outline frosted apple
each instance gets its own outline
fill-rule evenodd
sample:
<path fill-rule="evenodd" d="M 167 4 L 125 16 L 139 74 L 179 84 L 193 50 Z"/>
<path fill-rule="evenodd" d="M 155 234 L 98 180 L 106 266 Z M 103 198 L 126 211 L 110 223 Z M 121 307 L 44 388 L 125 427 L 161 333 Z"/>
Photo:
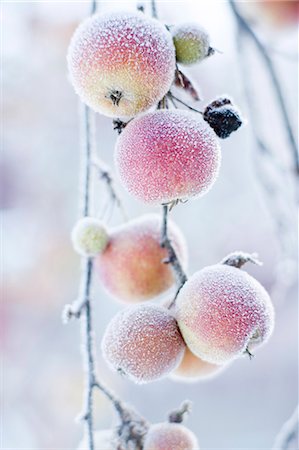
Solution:
<path fill-rule="evenodd" d="M 199 115 L 188 111 L 176 110 L 159 110 L 136 118 L 129 123 L 119 137 L 116 145 L 115 162 L 121 180 L 124 186 L 133 196 L 146 203 L 157 204 L 166 203 L 179 199 L 187 199 L 191 197 L 203 195 L 210 189 L 217 177 L 221 158 L 219 143 L 213 131 Z"/>
<path fill-rule="evenodd" d="M 156 214 L 148 214 L 140 217 L 110 231 L 109 242 L 104 252 L 98 254 L 95 260 L 95 269 L 99 276 L 101 283 L 107 292 L 118 300 L 131 303 L 143 301 L 157 296 L 171 288 L 175 283 L 175 277 L 170 265 L 163 262 L 167 255 L 167 251 L 160 246 L 161 234 L 161 217 Z M 187 253 L 185 240 L 180 230 L 171 220 L 169 226 L 169 236 L 176 252 L 184 268 L 187 264 Z"/>
<path fill-rule="evenodd" d="M 180 362 L 184 353 L 185 345 L 181 335 L 176 321 L 170 312 L 166 309 L 160 306 L 151 304 L 143 304 L 130 307 L 118 313 L 111 321 L 106 329 L 102 342 L 102 346 L 103 356 L 111 368 L 128 377 L 137 383 L 144 383 L 156 380 L 166 375 L 176 367 Z"/>
<path fill-rule="evenodd" d="M 94 450 L 116 450 L 116 444 L 114 444 L 115 440 L 115 431 L 113 430 L 99 430 L 101 431 L 96 431 L 94 434 Z M 89 450 L 89 447 L 88 442 L 86 438 L 84 438 L 79 445 L 77 450 Z"/>
<path fill-rule="evenodd" d="M 193 432 L 183 425 L 175 423 L 166 423 L 160 423 L 150 426 L 149 430 L 145 438 L 143 450 L 199 450 L 200 448 L 196 437 Z"/>
<path fill-rule="evenodd" d="M 83 22 L 75 32 L 70 44 L 67 58 L 70 77 L 72 84 L 82 101 L 98 112 L 111 117 L 130 117 L 148 109 L 159 101 L 169 89 L 173 81 L 175 69 L 175 51 L 171 35 L 161 23 L 140 13 L 131 13 L 112 13 L 101 15 L 95 15 Z"/>
<path fill-rule="evenodd" d="M 223 370 L 224 366 L 210 363 L 201 359 L 192 353 L 187 346 L 182 360 L 178 367 L 170 374 L 170 378 L 174 380 L 189 382 L 202 380 L 213 377 L 218 374 Z"/>
<path fill-rule="evenodd" d="M 200 61 L 214 52 L 210 46 L 210 39 L 208 34 L 200 25 L 191 23 L 192 24 L 186 23 L 188 24 L 184 24 L 176 26 L 172 29 L 172 34 L 175 47 L 176 51 L 176 58 L 179 63 L 186 65 L 194 64 Z"/>
<path fill-rule="evenodd" d="M 178 296 L 176 304 L 176 317 L 182 334 L 187 345 L 194 354 L 206 361 L 216 364 L 223 364 L 243 354 L 246 350 L 250 351 L 267 340 L 273 331 L 274 321 L 274 310 L 269 296 L 261 284 L 247 273 L 240 269 L 223 264 L 218 264 L 213 266 L 207 267 L 196 273 L 185 283 Z"/>

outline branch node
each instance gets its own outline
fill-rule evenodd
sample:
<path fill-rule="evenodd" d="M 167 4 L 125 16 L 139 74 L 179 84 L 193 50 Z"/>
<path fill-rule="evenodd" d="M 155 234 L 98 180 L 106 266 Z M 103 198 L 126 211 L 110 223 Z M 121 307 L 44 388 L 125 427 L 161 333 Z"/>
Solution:
<path fill-rule="evenodd" d="M 186 415 L 187 416 L 190 414 L 191 410 L 192 403 L 188 400 L 187 400 L 182 403 L 182 404 L 178 409 L 170 413 L 168 417 L 168 421 L 171 423 L 182 423 L 184 420 Z"/>

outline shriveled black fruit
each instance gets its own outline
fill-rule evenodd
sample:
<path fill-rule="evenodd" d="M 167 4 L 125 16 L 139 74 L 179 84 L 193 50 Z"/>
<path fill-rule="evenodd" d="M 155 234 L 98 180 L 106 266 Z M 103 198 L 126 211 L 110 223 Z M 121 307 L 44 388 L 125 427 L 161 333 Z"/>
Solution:
<path fill-rule="evenodd" d="M 243 121 L 239 112 L 236 107 L 232 104 L 231 100 L 227 98 L 219 98 L 208 105 L 204 111 L 203 116 L 204 120 L 208 122 L 211 127 L 218 136 L 223 139 L 229 137 L 231 133 L 235 131 L 241 126 Z"/>

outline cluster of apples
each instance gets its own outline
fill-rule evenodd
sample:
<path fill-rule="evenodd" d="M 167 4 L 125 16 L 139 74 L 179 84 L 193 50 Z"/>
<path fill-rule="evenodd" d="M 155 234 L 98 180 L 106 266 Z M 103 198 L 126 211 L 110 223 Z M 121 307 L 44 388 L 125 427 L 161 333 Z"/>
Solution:
<path fill-rule="evenodd" d="M 71 82 L 82 101 L 98 112 L 110 117 L 128 120 L 118 138 L 115 151 L 115 164 L 122 184 L 135 198 L 152 205 L 170 204 L 206 194 L 216 180 L 221 160 L 220 147 L 217 136 L 225 138 L 242 124 L 229 99 L 219 99 L 208 106 L 202 115 L 187 111 L 163 109 L 153 110 L 167 96 L 174 81 L 177 64 L 193 64 L 212 54 L 208 34 L 198 25 L 184 25 L 170 29 L 141 13 L 116 13 L 105 15 L 94 15 L 79 26 L 72 39 L 68 54 L 68 63 Z M 273 327 L 273 308 L 268 294 L 256 280 L 240 269 L 226 264 L 218 264 L 202 269 L 189 278 L 180 291 L 172 308 L 168 296 L 161 304 L 146 302 L 168 291 L 176 282 L 170 264 L 165 264 L 168 254 L 166 249 L 161 246 L 161 219 L 156 214 L 143 216 L 110 230 L 98 219 L 89 217 L 82 218 L 73 229 L 72 238 L 75 249 L 82 255 L 94 258 L 95 266 L 104 287 L 113 297 L 127 303 L 138 303 L 119 312 L 108 325 L 102 341 L 102 349 L 105 359 L 113 369 L 138 383 L 146 383 L 167 376 L 188 380 L 204 378 L 220 371 L 236 358 L 268 339 Z M 158 450 L 166 448 L 192 450 L 199 448 L 194 435 L 181 424 L 159 424 L 151 426 L 144 443 L 144 450 Z M 183 268 L 188 264 L 185 239 L 174 223 L 169 222 L 168 235 Z M 100 440 L 108 437 L 101 432 Z"/>
<path fill-rule="evenodd" d="M 113 297 L 126 303 L 139 303 L 122 311 L 115 316 L 107 327 L 102 343 L 103 354 L 111 367 L 138 383 L 153 381 L 172 373 L 173 378 L 190 379 L 198 379 L 207 377 L 221 371 L 229 362 L 267 340 L 273 328 L 273 309 L 271 301 L 266 291 L 255 279 L 239 268 L 223 263 L 204 268 L 189 278 L 179 293 L 174 308 L 168 309 L 168 300 L 162 300 L 162 305 L 144 302 L 164 293 L 175 284 L 175 278 L 170 265 L 163 262 L 167 257 L 167 252 L 160 244 L 161 217 L 152 213 L 131 221 L 108 232 L 100 220 L 92 218 L 81 219 L 73 229 L 72 238 L 75 247 L 83 256 L 95 256 L 95 267 L 106 290 Z M 186 245 L 183 235 L 173 222 L 169 222 L 169 236 L 183 267 L 187 268 L 187 256 Z"/>

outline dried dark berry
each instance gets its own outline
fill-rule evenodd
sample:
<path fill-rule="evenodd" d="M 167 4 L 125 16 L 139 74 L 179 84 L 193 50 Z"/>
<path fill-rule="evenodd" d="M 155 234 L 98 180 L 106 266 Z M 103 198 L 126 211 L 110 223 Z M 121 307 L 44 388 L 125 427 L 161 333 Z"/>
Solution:
<path fill-rule="evenodd" d="M 119 119 L 114 119 L 113 122 L 113 129 L 117 131 L 119 135 L 121 133 L 127 124 L 127 123 L 122 121 Z"/>
<path fill-rule="evenodd" d="M 232 132 L 237 130 L 242 124 L 242 119 L 239 112 L 233 104 L 232 104 L 230 99 L 226 98 L 219 98 L 207 106 L 203 114 L 204 120 L 208 122 L 211 127 L 220 138 L 224 139 L 230 136 Z"/>

